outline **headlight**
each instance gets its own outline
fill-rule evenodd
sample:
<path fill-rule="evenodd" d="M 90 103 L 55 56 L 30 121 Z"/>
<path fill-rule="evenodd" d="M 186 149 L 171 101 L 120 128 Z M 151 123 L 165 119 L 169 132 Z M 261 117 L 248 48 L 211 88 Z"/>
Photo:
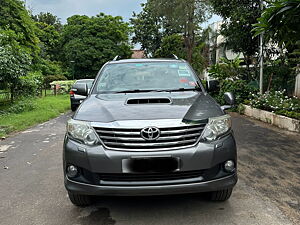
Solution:
<path fill-rule="evenodd" d="M 212 141 L 216 139 L 221 135 L 227 132 L 231 127 L 231 119 L 229 115 L 226 115 L 218 117 L 210 118 L 209 117 L 209 121 L 204 130 L 202 134 L 202 138 L 203 140 Z"/>
<path fill-rule="evenodd" d="M 87 145 L 94 145 L 99 143 L 99 139 L 98 139 L 97 135 L 90 125 L 90 123 L 89 122 L 81 121 L 70 119 L 67 123 L 67 131 L 70 136 L 75 139 L 80 141 Z"/>

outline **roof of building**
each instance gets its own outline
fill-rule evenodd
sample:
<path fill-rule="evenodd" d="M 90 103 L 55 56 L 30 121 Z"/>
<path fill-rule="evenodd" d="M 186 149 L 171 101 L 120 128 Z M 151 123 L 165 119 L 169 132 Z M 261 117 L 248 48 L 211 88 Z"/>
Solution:
<path fill-rule="evenodd" d="M 144 50 L 132 50 L 133 53 L 132 54 L 131 58 L 136 59 L 145 58 L 145 54 Z"/>

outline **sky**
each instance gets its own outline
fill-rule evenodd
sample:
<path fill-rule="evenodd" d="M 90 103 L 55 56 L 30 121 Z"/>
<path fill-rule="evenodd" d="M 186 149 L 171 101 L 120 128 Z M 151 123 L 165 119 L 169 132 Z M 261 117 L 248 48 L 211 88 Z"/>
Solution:
<path fill-rule="evenodd" d="M 67 18 L 73 15 L 77 14 L 82 15 L 95 16 L 101 12 L 115 16 L 122 16 L 125 21 L 129 21 L 132 16 L 133 11 L 136 12 L 140 12 L 141 8 L 140 4 L 146 2 L 146 0 L 24 0 L 27 8 L 33 11 L 33 14 L 37 14 L 40 12 L 49 12 L 59 17 L 62 23 L 65 23 Z M 220 19 L 219 17 L 215 16 L 202 26 L 205 27 L 209 24 Z"/>
<path fill-rule="evenodd" d="M 60 18 L 62 23 L 65 23 L 67 18 L 75 14 L 93 16 L 97 15 L 101 12 L 115 16 L 122 16 L 125 21 L 129 21 L 129 19 L 132 15 L 133 11 L 140 12 L 141 8 L 140 4 L 146 2 L 146 0 L 26 0 L 26 5 L 28 9 L 32 10 L 34 14 L 38 14 L 40 12 L 50 12 Z"/>

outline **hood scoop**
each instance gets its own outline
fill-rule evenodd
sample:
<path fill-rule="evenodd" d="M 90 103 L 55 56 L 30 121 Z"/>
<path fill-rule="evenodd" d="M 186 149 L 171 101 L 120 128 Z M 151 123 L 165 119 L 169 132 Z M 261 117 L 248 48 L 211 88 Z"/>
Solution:
<path fill-rule="evenodd" d="M 171 104 L 171 100 L 168 98 L 131 98 L 133 99 L 128 99 L 126 104 L 130 105 L 143 104 Z"/>

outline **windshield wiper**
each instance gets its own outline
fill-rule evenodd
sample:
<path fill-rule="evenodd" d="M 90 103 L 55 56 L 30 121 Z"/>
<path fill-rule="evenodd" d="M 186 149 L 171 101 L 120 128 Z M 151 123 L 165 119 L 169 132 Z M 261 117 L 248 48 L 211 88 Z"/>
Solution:
<path fill-rule="evenodd" d="M 158 92 L 175 92 L 190 91 L 198 91 L 200 90 L 201 92 L 201 89 L 196 87 L 197 88 L 184 88 L 172 89 L 158 90 Z"/>
<path fill-rule="evenodd" d="M 148 92 L 155 92 L 158 90 L 151 90 L 153 89 L 149 90 L 137 89 L 133 89 L 131 90 L 126 90 L 120 91 L 110 92 L 113 93 L 133 93 Z"/>
<path fill-rule="evenodd" d="M 140 89 L 133 89 L 118 91 L 105 91 L 98 93 L 101 94 L 110 94 L 127 93 L 134 93 L 151 92 L 173 92 L 190 91 L 201 91 L 201 88 L 197 87 L 193 88 L 187 88 L 169 89 L 160 89 L 154 90 L 156 89 L 144 89 L 146 90 Z"/>

